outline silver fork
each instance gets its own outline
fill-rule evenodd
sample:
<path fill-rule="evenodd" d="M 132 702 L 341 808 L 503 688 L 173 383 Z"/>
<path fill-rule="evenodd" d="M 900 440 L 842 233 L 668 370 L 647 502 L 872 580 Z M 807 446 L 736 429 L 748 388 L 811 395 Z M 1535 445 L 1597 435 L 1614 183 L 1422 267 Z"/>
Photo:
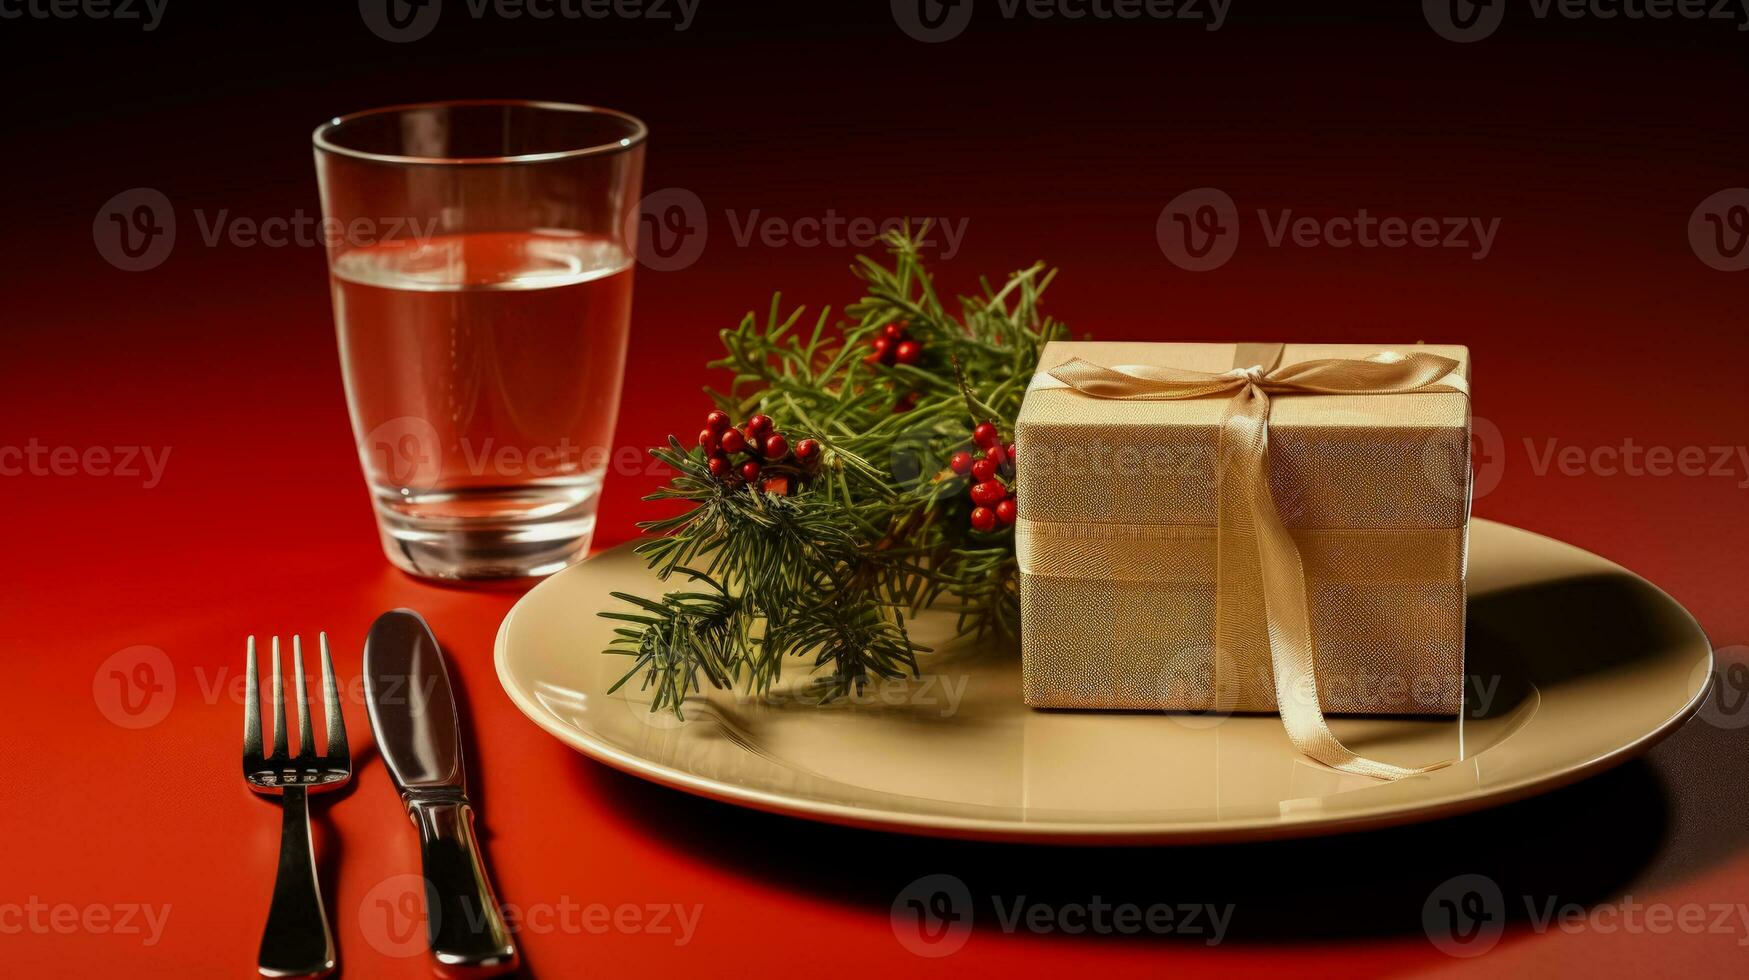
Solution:
<path fill-rule="evenodd" d="M 247 685 L 244 732 L 243 775 L 252 791 L 281 797 L 283 816 L 278 869 L 268 917 L 258 953 L 258 972 L 267 977 L 323 976 L 337 965 L 334 945 L 317 880 L 308 811 L 308 793 L 336 789 L 350 780 L 352 767 L 326 634 L 319 638 L 327 736 L 327 748 L 319 758 L 314 751 L 300 637 L 293 636 L 293 663 L 299 735 L 297 756 L 289 753 L 278 635 L 272 638 L 272 704 L 275 717 L 272 754 L 264 757 L 259 703 L 256 639 L 250 635 L 247 644 Z"/>

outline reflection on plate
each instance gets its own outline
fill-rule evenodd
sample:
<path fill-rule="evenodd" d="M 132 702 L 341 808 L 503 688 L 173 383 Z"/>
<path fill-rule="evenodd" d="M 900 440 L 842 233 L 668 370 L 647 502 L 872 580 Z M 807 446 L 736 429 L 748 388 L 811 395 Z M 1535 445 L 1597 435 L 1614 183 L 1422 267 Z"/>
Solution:
<path fill-rule="evenodd" d="M 1407 765 L 1459 757 L 1450 768 L 1392 783 L 1339 773 L 1297 755 L 1276 717 L 1033 710 L 1022 705 L 1016 652 L 950 641 L 951 616 L 926 614 L 913 625 L 919 641 L 938 650 L 924 658 L 922 678 L 881 684 L 844 703 L 815 707 L 799 694 L 809 677 L 800 661 L 771 696 L 754 701 L 739 692 L 713 691 L 690 699 L 684 722 L 649 709 L 635 682 L 608 696 L 630 660 L 601 655 L 613 625 L 596 614 L 614 604 L 610 589 L 656 594 L 663 586 L 625 546 L 558 573 L 519 601 L 499 630 L 496 659 L 500 681 L 519 708 L 545 730 L 597 760 L 665 785 L 746 806 L 832 822 L 927 834 L 1067 843 L 1173 843 L 1291 836 L 1408 822 L 1480 808 L 1552 788 L 1639 754 L 1695 711 L 1711 673 L 1711 648 L 1694 620 L 1658 588 L 1595 555 L 1515 528 L 1478 520 L 1472 530 L 1466 710 L 1461 719 L 1343 718 L 1331 721 L 1338 736 L 1360 754 Z"/>

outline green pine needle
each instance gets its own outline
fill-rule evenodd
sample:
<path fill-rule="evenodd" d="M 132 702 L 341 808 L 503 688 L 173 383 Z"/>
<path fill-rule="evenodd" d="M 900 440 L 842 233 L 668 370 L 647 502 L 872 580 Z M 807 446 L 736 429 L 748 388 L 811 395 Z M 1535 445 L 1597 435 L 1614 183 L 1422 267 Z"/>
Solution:
<path fill-rule="evenodd" d="M 917 676 L 920 647 L 910 640 L 905 617 L 930 607 L 956 612 L 962 635 L 1013 637 L 1019 628 L 1018 585 L 1011 530 L 982 534 L 970 528 L 967 483 L 947 466 L 951 453 L 970 447 L 971 428 L 988 417 L 1009 434 L 1043 345 L 1069 332 L 1039 312 L 1040 297 L 1055 275 L 1041 264 L 1012 274 L 1000 288 L 959 299 L 959 315 L 949 314 L 918 254 L 918 238 L 907 228 L 888 237 L 889 264 L 859 255 L 852 270 L 867 283 L 865 293 L 837 322 L 827 309 L 809 319 L 801 307 L 786 313 L 777 295 L 763 319 L 751 313 L 721 336 L 726 355 L 710 365 L 730 372 L 730 386 L 710 397 L 735 419 L 767 413 L 792 442 L 814 437 L 824 447 L 815 471 L 788 470 L 797 490 L 787 497 L 746 486 L 729 489 L 710 475 L 705 454 L 673 439 L 650 453 L 675 471 L 670 483 L 645 499 L 684 501 L 685 512 L 639 524 L 650 536 L 636 549 L 665 580 L 678 573 L 692 584 L 656 599 L 614 592 L 631 609 L 601 614 L 620 623 L 606 652 L 633 658 L 615 691 L 637 677 L 656 709 L 682 714 L 683 701 L 708 686 L 764 696 L 778 680 L 786 657 L 812 661 L 811 695 L 824 702 L 857 692 L 873 680 Z M 897 321 L 924 351 L 918 364 L 885 366 L 866 361 L 874 336 Z"/>

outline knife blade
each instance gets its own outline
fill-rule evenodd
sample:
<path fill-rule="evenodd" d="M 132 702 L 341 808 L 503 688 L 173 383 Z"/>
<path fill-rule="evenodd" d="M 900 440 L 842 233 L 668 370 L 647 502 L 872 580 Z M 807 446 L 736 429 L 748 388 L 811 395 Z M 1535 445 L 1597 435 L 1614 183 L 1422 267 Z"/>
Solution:
<path fill-rule="evenodd" d="M 364 666 L 367 707 L 377 746 L 420 836 L 429 944 L 442 976 L 492 977 L 516 969 L 518 954 L 492 888 L 475 835 L 474 812 L 467 794 L 459 717 L 443 653 L 424 618 L 412 609 L 397 609 L 382 615 L 372 624 L 365 643 Z"/>

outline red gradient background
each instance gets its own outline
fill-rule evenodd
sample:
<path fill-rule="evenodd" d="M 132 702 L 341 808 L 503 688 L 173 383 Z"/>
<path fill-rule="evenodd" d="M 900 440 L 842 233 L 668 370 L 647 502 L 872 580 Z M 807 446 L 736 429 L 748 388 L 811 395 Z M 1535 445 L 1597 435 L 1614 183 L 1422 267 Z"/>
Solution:
<path fill-rule="evenodd" d="M 496 684 L 490 646 L 517 592 L 437 588 L 394 572 L 380 554 L 345 415 L 322 255 L 316 248 L 206 245 L 201 221 L 318 214 L 307 134 L 325 116 L 381 104 L 445 97 L 520 96 L 612 105 L 645 117 L 652 129 L 646 189 L 689 188 L 710 211 L 708 246 L 689 269 L 639 273 L 618 445 L 644 446 L 696 425 L 717 332 L 779 291 L 810 308 L 855 299 L 849 248 L 738 246 L 728 217 L 931 216 L 969 223 L 942 280 L 958 292 L 1041 258 L 1063 268 L 1047 309 L 1098 339 L 1418 341 L 1471 346 L 1477 415 L 1498 426 L 1499 481 L 1475 512 L 1578 544 L 1648 576 L 1692 610 L 1728 660 L 1745 660 L 1749 462 L 1710 477 L 1540 473 L 1530 447 L 1742 446 L 1749 275 L 1709 269 L 1687 244 L 1688 216 L 1708 194 L 1745 183 L 1749 37 L 1722 23 L 1536 20 L 1516 5 L 1495 37 L 1465 46 L 1442 40 L 1410 3 L 1321 15 L 1236 8 L 1216 33 L 1185 25 L 1005 21 L 987 3 L 962 38 L 931 46 L 904 37 L 882 3 L 704 5 L 687 33 L 655 25 L 447 19 L 427 41 L 391 46 L 368 33 L 351 6 L 177 7 L 149 34 L 106 23 L 19 20 L 0 24 L 9 92 L 0 317 L 0 446 L 168 447 L 164 478 L 0 476 L 7 523 L 1 629 L 0 921 L 9 968 L 24 976 L 248 974 L 266 908 L 279 816 L 238 784 L 238 706 L 230 696 L 247 634 L 330 631 L 342 674 L 357 677 L 363 631 L 379 611 L 404 604 L 424 611 L 450 652 L 474 733 L 473 776 L 500 895 L 514 906 L 702 904 L 695 937 L 524 931 L 530 973 L 776 976 L 1061 972 L 1393 975 L 1449 971 L 1716 974 L 1744 961 L 1749 921 L 1721 934 L 1538 930 L 1524 900 L 1597 908 L 1749 902 L 1749 823 L 1742 810 L 1747 729 L 1694 721 L 1644 759 L 1550 796 L 1479 815 L 1361 836 L 1224 848 L 1074 851 L 906 839 L 757 815 L 648 786 L 585 760 L 524 721 Z M 346 715 L 362 765 L 345 798 L 317 805 L 317 832 L 343 969 L 355 976 L 425 976 L 427 961 L 379 953 L 373 887 L 417 867 L 417 849 L 354 698 Z M 989 902 L 1233 902 L 1227 941 L 1004 933 Z M 1477 262 L 1462 250 L 1269 247 L 1255 211 L 1331 216 L 1376 215 L 1499 218 L 1492 254 Z M 1448 959 L 1423 934 L 1421 906 L 1435 885 L 1464 872 L 1490 875 L 1509 897 L 1506 939 L 1477 960 Z M 1154 240 L 1160 209 L 1180 191 L 1207 185 L 1233 196 L 1244 224 L 1235 258 L 1219 270 L 1193 275 L 1168 264 Z M 942 871 L 966 880 L 980 916 L 965 949 L 941 960 L 918 959 L 895 941 L 888 910 L 906 883 Z M 136 186 L 161 189 L 177 210 L 178 245 L 158 269 L 122 273 L 93 248 L 92 218 L 112 195 Z M 104 715 L 101 664 L 136 644 L 161 648 L 174 666 L 174 702 L 160 723 L 132 731 Z M 89 930 L 19 929 L 4 907 L 169 903 L 161 942 Z M 628 540 L 656 475 L 610 476 L 597 545 Z"/>

